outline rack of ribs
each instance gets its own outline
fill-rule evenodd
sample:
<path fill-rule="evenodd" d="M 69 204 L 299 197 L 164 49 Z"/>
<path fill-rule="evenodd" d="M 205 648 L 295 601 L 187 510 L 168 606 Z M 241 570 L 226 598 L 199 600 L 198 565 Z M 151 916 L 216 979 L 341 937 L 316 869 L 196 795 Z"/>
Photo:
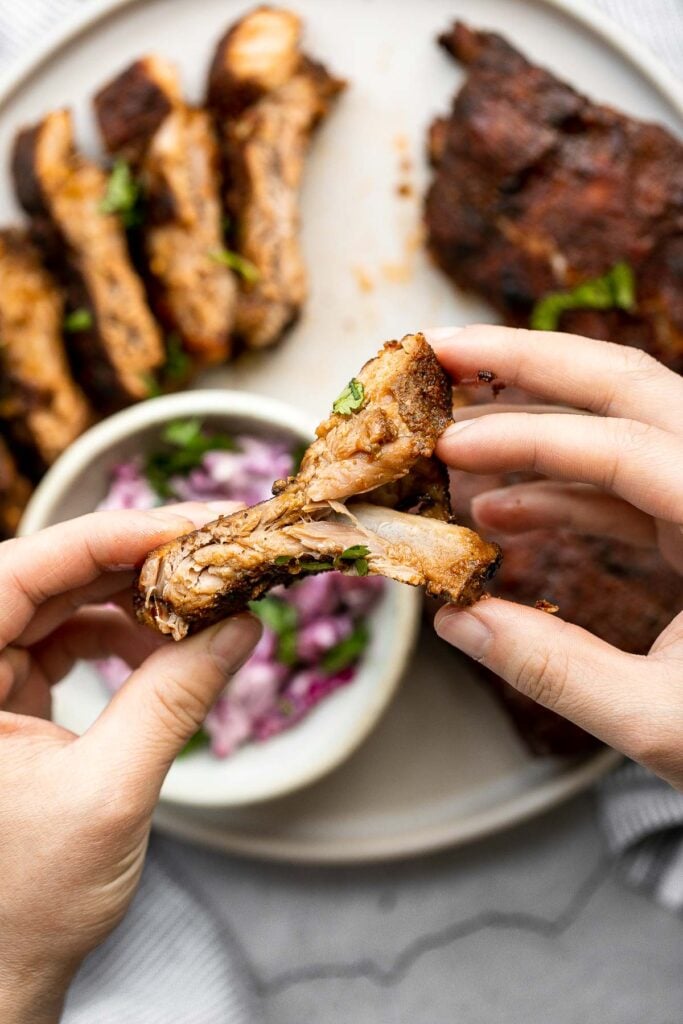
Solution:
<path fill-rule="evenodd" d="M 144 217 L 140 229 L 145 270 L 155 311 L 167 330 L 178 332 L 185 348 L 200 365 L 223 362 L 228 357 L 238 289 L 234 275 L 219 259 L 224 244 L 217 147 L 210 116 L 205 110 L 188 106 L 183 99 L 177 70 L 171 64 L 153 55 L 140 58 L 97 93 L 93 104 L 107 152 L 129 163 L 139 180 L 144 194 Z"/>
<path fill-rule="evenodd" d="M 572 309 L 561 314 L 561 329 L 643 348 L 678 372 L 683 372 L 683 144 L 662 126 L 642 122 L 584 97 L 549 72 L 529 62 L 499 35 L 474 30 L 458 22 L 438 40 L 466 69 L 466 78 L 448 114 L 432 124 L 428 145 L 435 174 L 424 205 L 429 248 L 440 267 L 460 286 L 484 296 L 512 326 L 528 326 L 534 303 L 549 293 L 569 289 L 604 274 L 621 261 L 629 264 L 635 277 L 636 305 L 632 312 L 620 309 Z"/>
<path fill-rule="evenodd" d="M 275 483 L 273 499 L 215 521 L 152 552 L 142 566 L 135 593 L 140 620 L 177 639 L 222 617 L 241 610 L 273 586 L 291 583 L 306 572 L 336 569 L 357 574 L 360 570 L 353 552 L 362 553 L 362 570 L 425 588 L 429 593 L 464 605 L 477 599 L 500 562 L 500 548 L 481 539 L 474 531 L 454 524 L 447 515 L 419 515 L 427 481 L 427 506 L 443 510 L 448 500 L 444 477 L 425 468 L 439 436 L 451 420 L 451 387 L 432 351 L 421 334 L 386 343 L 377 357 L 367 362 L 353 383 L 361 404 L 351 410 L 334 411 L 318 428 L 316 438 L 306 452 L 297 476 Z M 404 481 L 396 497 L 414 496 L 414 509 L 405 512 L 387 506 L 396 483 Z M 414 466 L 418 470 L 414 487 L 408 482 Z M 376 492 L 382 504 L 372 503 Z"/>
<path fill-rule="evenodd" d="M 236 330 L 248 348 L 262 348 L 273 344 L 299 315 L 307 295 L 307 276 L 299 239 L 299 193 L 306 153 L 313 130 L 326 116 L 334 99 L 345 84 L 300 51 L 301 19 L 285 9 L 260 7 L 248 14 L 228 31 L 219 43 L 210 68 L 207 91 L 207 107 L 212 111 L 221 146 L 225 187 L 225 204 L 230 222 L 231 245 L 246 262 L 249 272 L 244 279 L 238 305 Z"/>
<path fill-rule="evenodd" d="M 0 368 L 0 417 L 6 424 L 13 441 L 37 474 L 43 471 L 91 422 L 93 415 L 87 401 L 71 375 L 62 338 L 64 313 L 62 296 L 53 278 L 42 265 L 39 254 L 24 232 L 14 229 L 5 229 L 0 231 Z"/>
<path fill-rule="evenodd" d="M 101 212 L 107 188 L 107 176 L 98 165 L 79 154 L 74 145 L 72 117 L 68 109 L 50 113 L 36 125 L 20 132 L 15 141 L 12 166 L 18 199 L 31 218 L 31 234 L 55 274 L 66 288 L 68 309 L 86 312 L 87 326 L 71 335 L 72 362 L 83 386 L 107 410 L 150 395 L 151 377 L 164 360 L 164 349 L 159 331 L 146 302 L 143 284 L 131 265 L 124 229 L 117 215 Z"/>

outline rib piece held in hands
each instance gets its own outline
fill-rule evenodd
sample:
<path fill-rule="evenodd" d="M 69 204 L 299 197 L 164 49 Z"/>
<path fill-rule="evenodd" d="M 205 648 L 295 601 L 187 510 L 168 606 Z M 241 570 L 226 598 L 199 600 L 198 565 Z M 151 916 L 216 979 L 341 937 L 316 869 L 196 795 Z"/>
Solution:
<path fill-rule="evenodd" d="M 209 75 L 207 102 L 213 113 L 222 149 L 226 185 L 225 204 L 230 219 L 232 246 L 242 258 L 243 284 L 238 308 L 236 330 L 248 347 L 259 348 L 273 344 L 299 315 L 307 294 L 307 276 L 299 240 L 299 191 L 310 135 L 329 110 L 332 100 L 345 85 L 299 51 L 300 19 L 286 10 L 259 7 L 237 23 L 220 42 Z"/>
<path fill-rule="evenodd" d="M 330 417 L 318 428 L 318 436 L 304 457 L 298 476 L 277 483 L 275 498 L 218 520 L 149 554 L 141 570 L 136 595 L 139 619 L 177 638 L 239 610 L 277 584 L 288 583 L 307 571 L 340 570 L 349 573 L 367 572 L 426 587 L 429 592 L 463 604 L 475 600 L 500 560 L 499 548 L 483 541 L 472 531 L 435 518 L 423 517 L 372 504 L 374 488 L 384 488 L 408 477 L 416 463 L 424 475 L 424 461 L 432 455 L 437 439 L 450 421 L 450 387 L 434 355 L 421 334 L 388 343 L 351 384 L 352 401 L 340 396 Z M 361 493 L 366 499 L 346 505 L 341 502 Z"/>
<path fill-rule="evenodd" d="M 31 217 L 31 232 L 48 259 L 49 266 L 66 286 L 69 309 L 83 311 L 79 328 L 70 336 L 76 370 L 86 390 L 94 393 L 102 406 L 113 408 L 150 395 L 151 376 L 165 357 L 159 331 L 146 302 L 143 284 L 131 266 L 124 230 L 117 215 L 103 212 L 102 206 L 107 190 L 107 176 L 101 168 L 75 151 L 72 118 L 66 109 L 49 114 L 38 124 L 19 133 L 14 146 L 13 173 L 19 201 Z"/>
<path fill-rule="evenodd" d="M 146 56 L 133 64 L 97 93 L 94 104 L 103 141 L 111 154 L 129 163 L 138 178 L 144 195 L 144 214 L 140 230 L 145 267 L 155 311 L 164 325 L 179 334 L 184 346 L 200 364 L 222 362 L 230 353 L 230 336 L 233 324 L 238 287 L 231 269 L 220 261 L 224 249 L 217 146 L 210 117 L 206 111 L 185 104 L 175 67 L 155 56 Z"/>
<path fill-rule="evenodd" d="M 19 230 L 7 229 L 0 232 L 0 415 L 13 439 L 27 459 L 30 469 L 39 474 L 89 425 L 92 415 L 87 401 L 73 379 L 68 364 L 62 338 L 64 318 L 63 299 L 54 279 L 43 267 L 38 253 L 25 234 Z"/>

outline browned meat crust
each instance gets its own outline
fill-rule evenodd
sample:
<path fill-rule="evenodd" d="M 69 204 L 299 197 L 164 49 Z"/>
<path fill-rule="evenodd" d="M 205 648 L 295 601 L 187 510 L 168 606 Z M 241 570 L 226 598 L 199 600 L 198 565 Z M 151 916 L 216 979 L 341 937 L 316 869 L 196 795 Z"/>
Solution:
<path fill-rule="evenodd" d="M 339 502 L 405 478 L 417 462 L 424 474 L 424 462 L 431 457 L 437 439 L 450 420 L 450 390 L 447 379 L 421 334 L 388 344 L 358 375 L 365 394 L 362 408 L 347 415 L 335 413 L 318 428 L 318 436 L 305 455 L 298 476 L 278 485 L 278 494 L 269 501 L 225 518 L 151 552 L 142 567 L 136 592 L 139 619 L 177 639 L 225 615 L 240 610 L 275 584 L 291 582 L 314 563 L 321 570 L 334 568 L 356 573 L 355 560 L 343 560 L 344 551 L 359 545 L 367 549 L 367 571 L 428 588 L 428 592 L 465 604 L 477 598 L 485 581 L 494 573 L 501 555 L 498 548 L 481 540 L 473 531 L 433 518 L 423 518 L 361 501 L 345 506 Z"/>
<path fill-rule="evenodd" d="M 21 516 L 31 494 L 31 485 L 27 479 L 21 475 L 13 458 L 2 437 L 0 437 L 0 541 L 13 537 L 16 532 Z"/>
<path fill-rule="evenodd" d="M 429 148 L 436 173 L 426 199 L 425 216 L 429 248 L 442 268 L 460 286 L 483 294 L 511 325 L 527 326 L 534 303 L 548 292 L 565 289 L 602 274 L 622 260 L 634 269 L 637 285 L 637 312 L 567 311 L 561 319 L 562 329 L 644 348 L 679 372 L 683 372 L 683 144 L 662 127 L 638 121 L 587 99 L 548 72 L 530 63 L 501 37 L 457 23 L 439 42 L 467 68 L 467 80 L 455 98 L 450 116 L 433 123 Z"/>
<path fill-rule="evenodd" d="M 286 11 L 260 7 L 235 25 L 220 44 L 210 72 L 207 101 L 213 112 L 222 149 L 225 185 L 225 203 L 231 222 L 232 247 L 252 265 L 252 279 L 244 281 L 237 314 L 237 332 L 249 348 L 260 348 L 273 344 L 299 315 L 307 294 L 307 276 L 299 241 L 299 190 L 311 133 L 327 113 L 344 83 L 330 75 L 323 66 L 308 59 L 298 50 L 300 20 Z"/>
<path fill-rule="evenodd" d="M 263 6 L 257 8 L 228 29 L 218 44 L 209 70 L 207 96 L 207 105 L 222 117 L 229 118 L 234 117 L 263 96 L 281 87 L 293 76 L 300 62 L 301 19 L 294 13 L 282 8 Z"/>
<path fill-rule="evenodd" d="M 145 215 L 141 230 L 144 264 L 155 312 L 167 328 L 178 333 L 192 356 L 202 364 L 223 362 L 230 353 L 230 339 L 238 289 L 232 270 L 219 262 L 223 241 L 217 144 L 208 112 L 184 104 L 176 68 L 155 56 L 147 56 L 135 62 L 95 95 L 94 105 L 102 136 L 109 152 L 130 162 L 139 177 L 145 197 Z"/>
<path fill-rule="evenodd" d="M 683 607 L 683 579 L 665 564 L 657 552 L 632 548 L 624 544 L 600 538 L 580 537 L 565 531 L 536 531 L 522 536 L 505 538 L 503 567 L 492 587 L 492 593 L 503 598 L 533 605 L 539 597 L 559 605 L 559 613 L 563 618 L 587 629 L 618 648 L 633 654 L 646 654 L 659 634 Z M 596 740 L 578 727 L 529 699 L 497 677 L 487 673 L 490 682 L 502 697 L 523 737 L 536 754 L 577 754 L 598 744 Z"/>
<path fill-rule="evenodd" d="M 71 376 L 62 340 L 63 300 L 53 278 L 42 266 L 38 253 L 23 232 L 7 229 L 0 232 L 0 416 L 6 423 L 13 440 L 28 458 L 30 468 L 37 473 L 46 468 L 89 424 L 93 415 L 85 398 Z"/>
<path fill-rule="evenodd" d="M 74 366 L 86 390 L 93 393 L 102 407 L 113 408 L 150 395 L 150 377 L 165 357 L 158 329 L 146 303 L 143 286 L 130 263 L 124 231 L 117 216 L 102 213 L 100 207 L 106 191 L 107 177 L 100 167 L 80 155 L 74 148 L 72 118 L 66 109 L 49 114 L 37 126 L 19 132 L 13 152 L 13 173 L 19 201 L 31 217 L 31 233 L 45 254 L 51 269 L 66 284 L 69 308 L 89 310 L 93 326 L 73 335 Z"/>

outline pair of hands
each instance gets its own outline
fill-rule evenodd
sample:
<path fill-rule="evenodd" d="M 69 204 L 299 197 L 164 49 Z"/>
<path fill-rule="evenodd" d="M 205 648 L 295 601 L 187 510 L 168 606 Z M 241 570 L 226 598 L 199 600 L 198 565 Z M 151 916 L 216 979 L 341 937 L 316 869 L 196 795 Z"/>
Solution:
<path fill-rule="evenodd" d="M 124 915 L 140 876 L 154 806 L 168 767 L 258 639 L 259 625 L 249 616 L 237 617 L 173 646 L 134 624 L 128 604 L 132 570 L 151 548 L 215 517 L 221 509 L 190 505 L 148 512 L 97 513 L 0 546 L 0 974 L 0 1019 L 8 1024 L 45 1024 L 58 1020 L 66 988 L 81 959 L 105 937 Z M 473 510 L 481 526 L 512 533 L 549 524 L 660 547 L 665 556 L 683 572 L 683 380 L 640 352 L 580 338 L 487 327 L 432 332 L 429 338 L 445 368 L 457 379 L 473 376 L 482 367 L 494 369 L 498 377 L 551 402 L 591 411 L 597 415 L 500 413 L 496 406 L 477 408 L 477 418 L 457 422 L 439 440 L 438 455 L 451 466 L 479 473 L 533 470 L 559 481 L 526 484 L 478 496 Z M 683 615 L 679 615 L 658 639 L 647 658 L 623 654 L 574 626 L 538 611 L 491 598 L 467 610 L 445 607 L 436 617 L 439 634 L 533 697 L 683 787 Z M 93 727 L 80 738 L 49 722 L 49 688 L 79 659 L 110 655 L 123 656 L 136 670 Z"/>

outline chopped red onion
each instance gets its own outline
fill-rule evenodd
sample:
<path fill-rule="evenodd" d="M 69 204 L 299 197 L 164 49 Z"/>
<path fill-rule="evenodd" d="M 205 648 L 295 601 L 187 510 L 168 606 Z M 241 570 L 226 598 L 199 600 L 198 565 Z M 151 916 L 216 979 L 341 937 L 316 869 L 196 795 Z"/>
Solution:
<path fill-rule="evenodd" d="M 331 572 L 307 576 L 288 588 L 278 588 L 270 593 L 295 607 L 297 615 L 295 665 L 278 661 L 280 638 L 267 626 L 251 657 L 237 673 L 204 722 L 214 756 L 227 757 L 246 742 L 265 740 L 295 725 L 321 700 L 355 678 L 357 663 L 333 674 L 325 672 L 320 662 L 326 653 L 347 637 L 380 599 L 384 582 L 378 577 L 353 577 Z M 284 443 L 247 436 L 235 437 L 235 450 L 209 450 L 186 475 L 174 476 L 168 481 L 173 500 L 232 500 L 248 506 L 270 498 L 272 481 L 292 474 L 293 456 Z M 147 508 L 166 503 L 150 486 L 142 458 L 135 457 L 113 468 L 110 488 L 99 508 Z M 95 663 L 109 690 L 119 689 L 131 671 L 123 659 L 113 657 Z"/>

